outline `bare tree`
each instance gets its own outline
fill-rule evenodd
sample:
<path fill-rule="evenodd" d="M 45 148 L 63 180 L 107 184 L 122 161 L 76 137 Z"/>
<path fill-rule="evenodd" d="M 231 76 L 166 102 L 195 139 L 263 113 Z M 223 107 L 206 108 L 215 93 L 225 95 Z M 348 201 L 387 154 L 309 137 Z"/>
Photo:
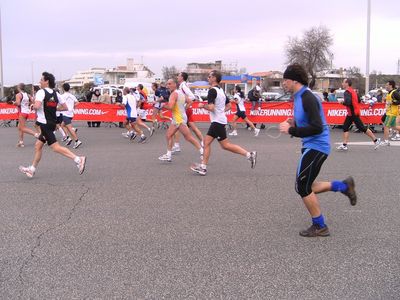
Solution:
<path fill-rule="evenodd" d="M 173 77 L 177 76 L 179 72 L 175 66 L 167 67 L 168 66 L 163 66 L 162 69 L 163 78 L 165 81 Z"/>
<path fill-rule="evenodd" d="M 286 50 L 287 64 L 297 63 L 303 66 L 311 76 L 311 80 L 309 84 L 309 88 L 313 88 L 315 84 L 317 76 L 317 72 L 321 71 L 329 67 L 333 58 L 333 54 L 330 49 L 333 43 L 333 38 L 327 28 L 323 26 L 313 27 L 309 30 L 305 31 L 302 38 L 290 37 L 286 46 Z"/>

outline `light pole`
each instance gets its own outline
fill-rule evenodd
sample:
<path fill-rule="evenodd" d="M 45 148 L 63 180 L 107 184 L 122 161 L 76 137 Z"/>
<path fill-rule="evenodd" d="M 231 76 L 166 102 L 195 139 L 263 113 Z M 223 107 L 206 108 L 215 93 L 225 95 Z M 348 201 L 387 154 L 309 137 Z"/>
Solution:
<path fill-rule="evenodd" d="M 0 8 L 0 78 L 1 84 L 0 93 L 0 97 L 3 98 L 4 96 L 4 86 L 3 71 L 3 67 L 2 50 L 2 34 L 1 17 L 1 6 Z"/>
<path fill-rule="evenodd" d="M 366 59 L 366 72 L 365 89 L 365 93 L 366 95 L 369 91 L 369 74 L 370 54 L 370 24 L 371 4 L 371 0 L 367 0 L 368 4 L 367 13 L 367 40 Z"/>

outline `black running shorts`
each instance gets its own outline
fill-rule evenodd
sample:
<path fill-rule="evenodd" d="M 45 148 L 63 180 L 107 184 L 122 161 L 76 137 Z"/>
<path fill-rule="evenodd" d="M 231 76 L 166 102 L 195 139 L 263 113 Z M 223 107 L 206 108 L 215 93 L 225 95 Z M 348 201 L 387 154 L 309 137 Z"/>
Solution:
<path fill-rule="evenodd" d="M 238 116 L 238 117 L 243 119 L 243 121 L 246 117 L 246 115 L 244 111 L 237 110 L 239 111 L 236 112 L 236 116 Z"/>
<path fill-rule="evenodd" d="M 222 141 L 226 139 L 227 138 L 225 126 L 224 124 L 216 123 L 218 122 L 213 122 L 209 128 L 207 135 L 217 139 L 218 141 Z"/>
<path fill-rule="evenodd" d="M 348 132 L 351 125 L 354 121 L 354 123 L 359 130 L 364 133 L 367 131 L 367 128 L 363 123 L 359 116 L 347 116 L 344 122 L 343 126 L 343 130 L 344 132 Z"/>
<path fill-rule="evenodd" d="M 302 197 L 306 197 L 312 193 L 312 185 L 319 173 L 322 165 L 326 159 L 327 159 L 328 155 L 319 151 L 312 149 L 302 148 L 302 155 L 298 167 L 296 175 L 296 180 L 295 189 L 298 194 Z"/>
<path fill-rule="evenodd" d="M 48 142 L 47 143 L 49 146 L 57 142 L 54 132 L 56 128 L 56 125 L 38 123 L 40 127 L 41 133 L 38 138 L 38 139 L 44 143 Z"/>

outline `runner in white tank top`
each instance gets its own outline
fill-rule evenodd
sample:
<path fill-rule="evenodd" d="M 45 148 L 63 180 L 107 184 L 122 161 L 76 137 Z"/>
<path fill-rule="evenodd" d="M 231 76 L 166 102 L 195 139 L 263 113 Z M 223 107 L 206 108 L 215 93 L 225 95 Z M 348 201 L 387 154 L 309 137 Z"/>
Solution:
<path fill-rule="evenodd" d="M 25 91 L 25 84 L 21 83 L 17 87 L 17 92 L 16 99 L 14 103 L 18 106 L 18 129 L 19 141 L 16 146 L 19 147 L 24 147 L 23 137 L 24 139 L 24 133 L 29 134 L 35 137 L 39 137 L 39 133 L 32 130 L 25 125 L 31 111 L 30 107 L 31 103 L 31 99 L 29 95 Z"/>
<path fill-rule="evenodd" d="M 166 135 L 167 139 L 167 153 L 159 157 L 159 160 L 171 162 L 172 160 L 172 152 L 173 136 L 177 131 L 181 132 L 185 139 L 195 146 L 195 148 L 199 150 L 201 157 L 203 153 L 203 149 L 200 144 L 191 134 L 189 129 L 187 125 L 187 118 L 185 108 L 186 99 L 181 90 L 177 90 L 177 81 L 174 79 L 169 79 L 167 82 L 167 88 L 170 90 L 171 94 L 169 98 L 169 101 L 163 108 L 167 109 L 172 111 L 173 119 L 170 126 L 167 131 Z"/>
<path fill-rule="evenodd" d="M 230 109 L 230 104 L 223 90 L 219 85 L 222 78 L 221 71 L 214 70 L 209 73 L 208 80 L 211 87 L 208 93 L 208 103 L 206 104 L 201 103 L 198 107 L 208 110 L 210 114 L 211 125 L 205 138 L 204 139 L 204 155 L 201 164 L 195 164 L 191 166 L 191 170 L 201 175 L 206 175 L 207 171 L 206 167 L 210 156 L 211 144 L 215 139 L 217 139 L 221 147 L 225 150 L 245 156 L 250 162 L 251 168 L 255 168 L 257 155 L 256 151 L 249 152 L 241 147 L 232 143 L 227 139 L 225 127 L 227 123 L 227 118 L 225 112 Z"/>

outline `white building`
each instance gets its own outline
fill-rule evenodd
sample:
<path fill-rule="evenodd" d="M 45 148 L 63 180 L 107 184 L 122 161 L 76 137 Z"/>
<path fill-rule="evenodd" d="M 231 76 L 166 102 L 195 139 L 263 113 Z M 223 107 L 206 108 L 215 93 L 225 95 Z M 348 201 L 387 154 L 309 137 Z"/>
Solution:
<path fill-rule="evenodd" d="M 133 59 L 129 58 L 128 57 L 126 66 L 118 66 L 114 68 L 92 68 L 86 71 L 80 71 L 73 75 L 71 79 L 66 81 L 73 87 L 81 87 L 85 84 L 90 83 L 96 84 L 97 81 L 99 81 L 103 84 L 118 85 L 123 85 L 127 82 L 137 81 L 150 82 L 154 82 L 155 78 L 154 77 L 155 73 L 151 71 L 148 67 L 143 64 L 135 64 Z"/>
<path fill-rule="evenodd" d="M 84 71 L 79 71 L 75 74 L 73 75 L 71 79 L 70 79 L 65 82 L 69 83 L 72 88 L 75 87 L 82 87 L 84 84 L 89 83 L 94 83 L 94 78 L 97 76 L 101 76 L 106 72 L 106 68 L 91 68 L 91 69 Z"/>

